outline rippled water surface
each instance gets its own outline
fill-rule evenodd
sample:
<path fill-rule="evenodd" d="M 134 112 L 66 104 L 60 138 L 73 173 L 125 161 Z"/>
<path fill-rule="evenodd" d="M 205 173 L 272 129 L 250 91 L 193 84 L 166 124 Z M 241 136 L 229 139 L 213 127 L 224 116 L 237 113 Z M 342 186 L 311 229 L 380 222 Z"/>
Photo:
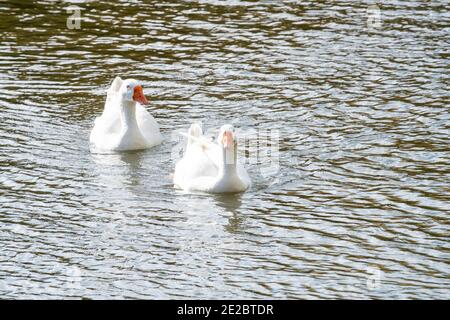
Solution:
<path fill-rule="evenodd" d="M 449 1 L 389 1 L 376 7 L 372 1 L 130 1 L 108 2 L 0 1 L 0 298 L 438 298 L 450 299 L 450 212 L 449 63 Z M 213 136 L 220 125 L 230 122 L 243 134 L 273 132 L 271 143 L 256 148 L 262 154 L 275 146 L 280 150 L 267 157 L 255 155 L 255 148 L 241 154 L 253 179 L 252 189 L 244 194 L 223 196 L 185 193 L 172 189 L 171 176 L 183 137 L 173 132 L 187 129 L 192 121 L 201 121 Z M 102 155 L 90 153 L 88 141 L 94 119 L 102 112 L 106 90 L 115 75 L 140 79 L 152 104 L 147 108 L 160 123 L 164 144 L 146 151 Z M 68 6 L 76 4 L 81 8 L 81 28 L 70 29 Z"/>

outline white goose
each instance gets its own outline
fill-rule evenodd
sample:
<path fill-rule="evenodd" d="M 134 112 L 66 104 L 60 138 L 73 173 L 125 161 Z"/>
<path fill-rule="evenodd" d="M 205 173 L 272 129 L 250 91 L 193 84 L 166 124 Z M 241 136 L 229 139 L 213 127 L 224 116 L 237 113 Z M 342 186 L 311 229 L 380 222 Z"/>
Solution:
<path fill-rule="evenodd" d="M 247 172 L 244 167 L 237 162 L 237 140 L 234 133 L 234 129 L 232 125 L 225 125 L 221 127 L 217 140 L 218 144 L 211 143 L 205 138 L 199 125 L 193 124 L 188 131 L 188 144 L 184 156 L 176 165 L 174 176 L 174 183 L 175 187 L 180 188 L 186 191 L 199 191 L 213 193 L 228 193 L 241 192 L 246 190 L 251 186 L 251 182 Z"/>
<path fill-rule="evenodd" d="M 107 93 L 107 97 L 102 115 L 96 118 L 95 123 L 90 135 L 90 142 L 97 151 L 120 151 L 145 149 L 160 144 L 162 140 L 158 124 L 154 118 L 150 115 L 142 105 L 147 105 L 148 101 L 144 95 L 142 87 L 139 82 L 133 79 L 122 80 L 120 77 L 116 77 Z"/>

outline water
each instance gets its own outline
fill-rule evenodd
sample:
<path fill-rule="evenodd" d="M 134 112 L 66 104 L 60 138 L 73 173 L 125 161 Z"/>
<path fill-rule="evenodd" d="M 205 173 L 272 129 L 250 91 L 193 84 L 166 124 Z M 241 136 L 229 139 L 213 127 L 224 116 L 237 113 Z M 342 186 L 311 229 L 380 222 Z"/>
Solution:
<path fill-rule="evenodd" d="M 449 28 L 448 1 L 393 1 L 376 7 L 370 0 L 360 5 L 350 1 L 202 1 L 96 2 L 0 1 L 0 196 L 0 298 L 450 298 L 449 234 L 450 160 L 448 72 Z M 202 121 L 213 135 L 223 123 L 233 123 L 244 136 L 252 132 L 280 134 L 271 141 L 280 153 L 259 160 L 249 153 L 248 169 L 254 184 L 248 193 L 224 196 L 185 193 L 172 189 L 171 178 L 182 137 L 173 132 L 187 129 L 192 121 Z M 165 141 L 162 145 L 145 151 L 105 155 L 90 154 L 88 139 L 95 117 L 101 113 L 107 87 L 115 75 L 140 79 L 152 103 L 148 108 L 160 124 Z M 80 29 L 68 29 L 67 18 L 74 13 L 65 11 L 72 3 L 82 8 Z M 260 145 L 261 153 L 272 147 Z"/>

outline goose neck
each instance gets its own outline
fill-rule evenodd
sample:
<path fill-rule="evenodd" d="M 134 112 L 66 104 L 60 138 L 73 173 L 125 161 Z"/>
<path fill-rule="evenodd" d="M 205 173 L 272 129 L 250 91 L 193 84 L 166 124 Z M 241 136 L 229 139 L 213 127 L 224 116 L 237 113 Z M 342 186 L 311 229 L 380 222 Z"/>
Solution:
<path fill-rule="evenodd" d="M 122 101 L 120 106 L 121 112 L 121 120 L 122 126 L 124 130 L 130 130 L 136 128 L 137 128 L 136 111 L 136 102 L 132 101 Z"/>
<path fill-rule="evenodd" d="M 222 161 L 219 173 L 220 178 L 227 177 L 233 177 L 238 174 L 237 173 L 237 149 L 235 144 L 233 148 L 221 148 L 222 157 Z"/>

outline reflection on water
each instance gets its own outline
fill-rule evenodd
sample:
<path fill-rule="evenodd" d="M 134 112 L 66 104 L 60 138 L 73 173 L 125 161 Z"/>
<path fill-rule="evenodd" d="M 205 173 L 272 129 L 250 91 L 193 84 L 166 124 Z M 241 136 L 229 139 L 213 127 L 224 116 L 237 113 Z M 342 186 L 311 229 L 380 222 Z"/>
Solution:
<path fill-rule="evenodd" d="M 449 14 L 444 1 L 416 1 L 379 4 L 369 1 L 357 4 L 352 1 L 204 1 L 91 2 L 9 1 L 0 2 L 0 169 L 0 296 L 6 298 L 436 298 L 449 299 L 450 282 L 448 252 L 449 232 L 449 160 L 447 60 Z M 182 140 L 175 130 L 186 130 L 193 121 L 200 121 L 214 136 L 221 124 L 230 123 L 247 135 L 275 133 L 280 136 L 269 143 L 249 144 L 251 158 L 245 158 L 254 183 L 250 192 L 234 195 L 192 194 L 173 189 L 171 176 Z M 163 144 L 150 150 L 114 154 L 98 154 L 89 151 L 89 133 L 95 118 L 102 112 L 107 86 L 116 75 L 140 79 L 152 104 L 146 108 L 159 121 L 164 138 Z M 68 4 L 76 4 L 82 9 L 80 28 L 67 28 Z M 273 145 L 279 146 L 279 153 L 270 153 Z M 273 158 L 261 157 L 252 147 Z M 242 158 L 250 155 L 242 147 Z"/>
<path fill-rule="evenodd" d="M 92 159 L 95 163 L 94 169 L 95 169 L 99 180 L 101 183 L 110 185 L 118 189 L 140 185 L 141 183 L 140 169 L 142 165 L 143 152 L 124 152 L 120 153 L 105 154 L 103 153 L 92 154 Z"/>
<path fill-rule="evenodd" d="M 227 212 L 231 213 L 235 213 L 239 207 L 240 207 L 242 202 L 241 199 L 242 195 L 243 194 L 240 193 L 236 194 L 218 194 L 214 195 L 214 199 L 216 200 L 217 205 L 221 207 Z"/>
<path fill-rule="evenodd" d="M 243 215 L 240 213 L 239 209 L 242 203 L 241 199 L 242 195 L 240 194 L 223 194 L 221 195 L 215 195 L 216 203 L 218 207 L 223 208 L 224 212 L 228 214 L 229 218 L 228 217 L 228 222 L 224 227 L 227 232 L 234 233 L 238 233 L 241 229 L 243 219 Z"/>

